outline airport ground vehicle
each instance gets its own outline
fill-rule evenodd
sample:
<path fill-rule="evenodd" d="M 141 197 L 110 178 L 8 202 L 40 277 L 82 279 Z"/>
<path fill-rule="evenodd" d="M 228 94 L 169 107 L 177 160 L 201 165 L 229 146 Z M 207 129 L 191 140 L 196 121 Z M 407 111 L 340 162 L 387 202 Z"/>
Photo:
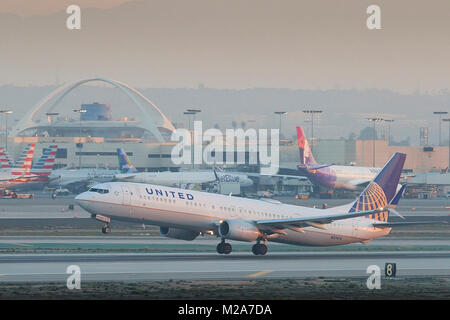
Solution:
<path fill-rule="evenodd" d="M 57 197 L 66 196 L 70 195 L 71 194 L 69 190 L 64 188 L 57 188 L 59 189 L 55 189 L 52 193 L 52 197 L 53 199 Z"/>
<path fill-rule="evenodd" d="M 17 199 L 15 198 L 22 199 L 30 199 L 34 198 L 34 194 L 30 193 L 17 193 L 13 191 L 9 190 L 0 190 L 0 198 L 7 199 Z"/>

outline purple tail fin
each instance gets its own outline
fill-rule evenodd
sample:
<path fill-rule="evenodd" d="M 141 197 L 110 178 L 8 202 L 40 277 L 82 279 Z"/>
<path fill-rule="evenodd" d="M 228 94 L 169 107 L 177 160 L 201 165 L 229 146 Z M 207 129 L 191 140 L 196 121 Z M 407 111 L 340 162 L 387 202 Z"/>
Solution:
<path fill-rule="evenodd" d="M 304 165 L 308 165 L 317 164 L 317 163 L 314 158 L 312 153 L 310 147 L 303 130 L 301 126 L 296 126 L 297 132 L 297 138 L 300 155 L 300 164 Z"/>

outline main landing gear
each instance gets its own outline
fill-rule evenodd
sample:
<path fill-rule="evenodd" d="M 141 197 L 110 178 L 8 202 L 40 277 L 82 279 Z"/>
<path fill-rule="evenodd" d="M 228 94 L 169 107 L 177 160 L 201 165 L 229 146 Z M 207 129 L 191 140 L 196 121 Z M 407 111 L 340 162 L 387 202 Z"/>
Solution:
<path fill-rule="evenodd" d="M 258 240 L 256 244 L 252 246 L 252 251 L 254 255 L 265 255 L 267 252 L 267 247 L 264 243 L 260 243 L 260 240 Z"/>
<path fill-rule="evenodd" d="M 226 243 L 224 239 L 222 239 L 221 244 L 220 242 L 217 246 L 217 252 L 220 254 L 230 254 L 232 252 L 232 248 L 231 244 L 227 243 Z"/>
<path fill-rule="evenodd" d="M 111 227 L 109 223 L 105 224 L 102 228 L 102 233 L 105 234 L 109 234 L 111 231 Z"/>
<path fill-rule="evenodd" d="M 232 248 L 231 244 L 228 243 L 227 244 L 223 238 L 219 244 L 218 244 L 216 249 L 219 254 L 224 254 L 228 255 L 232 252 Z M 260 243 L 261 240 L 258 240 L 256 244 L 252 246 L 252 251 L 254 255 L 264 255 L 266 254 L 268 250 L 266 245 L 264 244 L 266 243 Z"/>

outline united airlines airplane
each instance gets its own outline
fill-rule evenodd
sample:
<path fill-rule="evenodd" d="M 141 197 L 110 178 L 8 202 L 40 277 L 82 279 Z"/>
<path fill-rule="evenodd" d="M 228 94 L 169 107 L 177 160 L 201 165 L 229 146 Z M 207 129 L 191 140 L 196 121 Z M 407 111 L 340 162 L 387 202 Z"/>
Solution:
<path fill-rule="evenodd" d="M 389 208 L 402 195 L 395 194 L 406 155 L 396 152 L 381 171 L 353 203 L 338 207 L 326 209 L 318 209 L 285 204 L 271 200 L 266 201 L 228 196 L 154 185 L 122 182 L 115 182 L 100 184 L 77 196 L 76 199 L 80 206 L 89 212 L 98 220 L 105 222 L 102 232 L 109 233 L 111 220 L 131 221 L 159 226 L 161 234 L 171 238 L 187 240 L 192 240 L 201 234 L 211 234 L 220 237 L 221 241 L 217 246 L 217 252 L 221 254 L 230 254 L 233 246 L 225 240 L 256 242 L 251 251 L 256 255 L 264 255 L 267 251 L 266 241 L 270 241 L 298 245 L 321 246 L 341 245 L 358 242 L 365 243 L 375 238 L 389 234 L 392 226 L 410 223 L 388 223 Z"/>

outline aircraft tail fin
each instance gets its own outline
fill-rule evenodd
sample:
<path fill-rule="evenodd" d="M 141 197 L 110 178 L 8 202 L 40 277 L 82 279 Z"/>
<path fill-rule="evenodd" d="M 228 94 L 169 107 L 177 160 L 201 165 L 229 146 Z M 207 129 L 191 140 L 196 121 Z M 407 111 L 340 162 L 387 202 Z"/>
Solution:
<path fill-rule="evenodd" d="M 386 222 L 389 214 L 388 207 L 393 201 L 397 203 L 403 191 L 401 192 L 397 192 L 397 188 L 400 178 L 404 163 L 406 158 L 406 154 L 400 153 L 395 153 L 385 165 L 381 171 L 377 175 L 362 192 L 351 208 L 349 212 L 355 212 L 372 210 L 382 208 L 386 208 L 386 211 L 370 215 L 364 217 Z"/>
<path fill-rule="evenodd" d="M 307 139 L 301 126 L 296 126 L 297 132 L 297 138 L 298 146 L 300 154 L 300 164 L 303 165 L 308 165 L 317 164 L 312 153 Z"/>
<path fill-rule="evenodd" d="M 1 169 L 6 169 L 11 168 L 12 164 L 10 160 L 6 151 L 1 147 L 0 148 L 0 165 Z"/>
<path fill-rule="evenodd" d="M 33 159 L 35 145 L 34 143 L 26 146 L 15 167 L 12 173 L 14 175 L 23 175 L 30 174 L 32 161 Z"/>
<path fill-rule="evenodd" d="M 34 164 L 31 171 L 33 174 L 40 175 L 50 175 L 53 168 L 54 163 L 56 156 L 57 149 L 57 145 L 52 145 L 42 151 L 44 152 L 35 165 Z"/>
<path fill-rule="evenodd" d="M 28 155 L 28 153 L 32 145 L 33 144 L 27 144 L 23 151 L 22 152 L 17 159 L 15 159 L 13 164 L 12 167 L 15 168 L 20 168 L 23 166 L 24 162 Z"/>
<path fill-rule="evenodd" d="M 118 148 L 117 151 L 118 156 L 119 166 L 120 173 L 134 173 L 138 172 L 138 171 L 131 162 L 128 157 L 126 153 L 122 148 Z"/>

